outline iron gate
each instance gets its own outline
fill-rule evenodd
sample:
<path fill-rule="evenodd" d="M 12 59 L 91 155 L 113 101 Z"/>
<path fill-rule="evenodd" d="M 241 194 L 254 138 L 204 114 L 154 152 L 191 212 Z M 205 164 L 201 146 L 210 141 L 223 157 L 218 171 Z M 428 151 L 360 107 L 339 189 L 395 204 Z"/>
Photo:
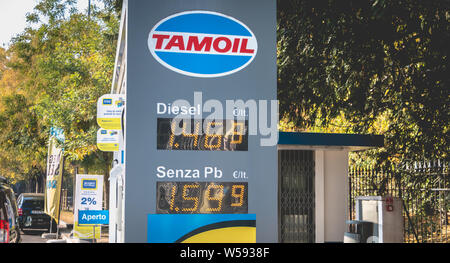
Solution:
<path fill-rule="evenodd" d="M 304 150 L 279 150 L 278 154 L 279 164 L 279 239 L 281 243 L 311 243 L 315 242 L 315 194 L 314 190 L 315 168 L 314 151 Z"/>

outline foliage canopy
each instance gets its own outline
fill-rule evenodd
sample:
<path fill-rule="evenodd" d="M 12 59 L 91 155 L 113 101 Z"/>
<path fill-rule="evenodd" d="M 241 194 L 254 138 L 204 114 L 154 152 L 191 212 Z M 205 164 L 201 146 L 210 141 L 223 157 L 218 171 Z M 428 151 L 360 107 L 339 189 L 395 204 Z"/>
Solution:
<path fill-rule="evenodd" d="M 387 0 L 354 0 L 342 1 L 328 0 L 306 1 L 289 1 L 279 0 L 278 5 L 278 85 L 281 115 L 286 123 L 301 130 L 320 130 L 327 131 L 335 125 L 341 125 L 339 131 L 353 133 L 380 133 L 386 135 L 385 147 L 376 153 L 378 162 L 396 159 L 448 158 L 449 118 L 449 82 L 448 55 L 450 43 L 450 8 L 449 1 Z"/>
<path fill-rule="evenodd" d="M 41 0 L 27 17 L 29 25 L 25 30 L 14 38 L 8 50 L 0 49 L 0 91 L 2 102 L 0 108 L 0 145 L 1 173 L 18 180 L 32 173 L 44 175 L 46 168 L 46 159 L 49 131 L 51 127 L 58 127 L 64 130 L 66 141 L 64 146 L 66 159 L 71 164 L 107 173 L 106 169 L 111 161 L 111 156 L 100 152 L 96 146 L 96 100 L 110 90 L 119 25 L 119 18 L 112 1 L 105 0 L 101 8 L 93 6 L 90 16 L 80 13 L 74 6 L 75 0 Z"/>

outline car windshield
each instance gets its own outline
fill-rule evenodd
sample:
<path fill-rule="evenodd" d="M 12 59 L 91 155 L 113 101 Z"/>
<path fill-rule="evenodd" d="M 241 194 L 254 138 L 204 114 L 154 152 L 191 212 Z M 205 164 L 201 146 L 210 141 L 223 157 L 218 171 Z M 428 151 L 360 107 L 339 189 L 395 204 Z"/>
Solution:
<path fill-rule="evenodd" d="M 22 207 L 25 208 L 29 208 L 37 210 L 43 210 L 44 208 L 44 199 L 24 199 Z"/>

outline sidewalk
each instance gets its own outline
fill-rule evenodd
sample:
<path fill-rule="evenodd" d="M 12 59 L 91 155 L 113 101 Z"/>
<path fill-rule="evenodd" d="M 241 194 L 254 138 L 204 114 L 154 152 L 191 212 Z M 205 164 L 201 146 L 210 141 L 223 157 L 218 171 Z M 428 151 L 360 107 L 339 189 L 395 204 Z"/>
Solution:
<path fill-rule="evenodd" d="M 73 225 L 68 224 L 65 222 L 61 220 L 59 221 L 58 228 L 59 234 L 61 238 L 59 239 L 57 239 L 56 233 L 44 233 L 40 236 L 44 239 L 47 239 L 47 243 L 64 243 L 63 237 L 72 231 Z"/>
<path fill-rule="evenodd" d="M 66 243 L 94 243 L 93 240 L 89 240 L 76 238 L 73 237 L 73 224 L 66 224 L 65 222 L 61 221 L 60 225 L 60 231 L 61 239 L 65 240 Z M 97 239 L 95 243 L 109 243 L 109 234 L 105 227 L 102 227 L 101 235 L 101 239 Z"/>

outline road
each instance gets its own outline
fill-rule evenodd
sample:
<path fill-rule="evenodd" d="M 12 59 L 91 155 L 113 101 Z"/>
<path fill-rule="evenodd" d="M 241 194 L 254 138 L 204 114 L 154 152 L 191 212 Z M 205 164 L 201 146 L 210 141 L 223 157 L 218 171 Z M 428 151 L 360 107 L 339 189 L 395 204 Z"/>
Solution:
<path fill-rule="evenodd" d="M 21 235 L 21 243 L 46 243 L 46 239 L 41 238 L 41 235 L 47 231 L 43 230 L 29 230 L 25 232 L 27 233 L 22 232 Z"/>
<path fill-rule="evenodd" d="M 44 239 L 40 236 L 44 233 L 48 233 L 48 230 L 42 229 L 31 229 L 24 231 L 26 232 L 21 231 L 21 243 L 46 243 L 47 239 Z M 67 228 L 67 224 L 61 220 L 59 225 L 60 229 L 60 233 L 66 233 L 71 230 Z"/>

